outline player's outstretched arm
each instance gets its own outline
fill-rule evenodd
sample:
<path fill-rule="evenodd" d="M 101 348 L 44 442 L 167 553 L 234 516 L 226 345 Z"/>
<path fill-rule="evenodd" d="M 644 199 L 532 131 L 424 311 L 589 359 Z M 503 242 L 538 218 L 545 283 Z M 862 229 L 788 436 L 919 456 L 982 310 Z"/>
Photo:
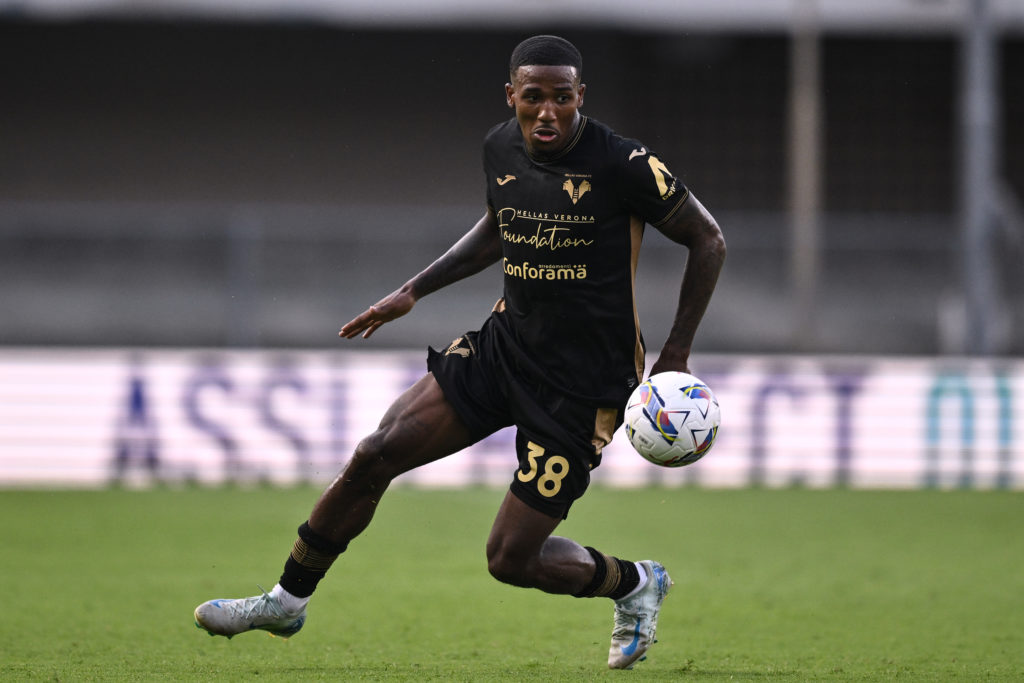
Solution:
<path fill-rule="evenodd" d="M 361 334 L 364 339 L 369 337 L 382 325 L 408 313 L 420 298 L 445 286 L 479 272 L 497 261 L 501 253 L 500 237 L 495 217 L 489 210 L 466 234 L 443 255 L 397 290 L 382 299 L 344 325 L 339 332 L 339 337 L 352 338 Z"/>
<path fill-rule="evenodd" d="M 651 374 L 672 370 L 688 372 L 688 360 L 695 334 L 713 293 L 726 256 L 726 246 L 722 231 L 713 217 L 692 193 L 677 213 L 665 224 L 658 229 L 673 241 L 687 246 L 689 252 L 685 268 L 676 315 L 668 337 L 656 362 L 652 368 Z"/>

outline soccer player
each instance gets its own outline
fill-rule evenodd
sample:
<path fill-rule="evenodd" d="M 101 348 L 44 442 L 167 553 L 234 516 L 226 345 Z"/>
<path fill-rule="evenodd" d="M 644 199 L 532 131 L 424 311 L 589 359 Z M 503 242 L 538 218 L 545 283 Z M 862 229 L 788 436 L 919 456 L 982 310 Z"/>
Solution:
<path fill-rule="evenodd" d="M 210 633 L 229 636 L 257 628 L 287 638 L 303 627 L 308 599 L 336 559 L 369 524 L 380 498 L 396 476 L 459 451 L 502 428 L 515 424 L 518 465 L 485 545 L 490 574 L 504 583 L 578 597 L 610 597 L 614 602 L 614 624 L 608 661 L 610 668 L 631 668 L 653 642 L 660 607 L 673 582 L 662 565 L 654 561 L 627 561 L 552 533 L 589 484 L 590 474 L 622 419 L 625 401 L 644 376 L 644 346 L 636 315 L 633 286 L 642 233 L 646 222 L 688 249 L 677 311 L 668 339 L 651 371 L 686 370 L 695 332 L 708 304 L 725 257 L 725 243 L 717 222 L 649 146 L 623 137 L 580 112 L 585 93 L 580 52 L 563 38 L 543 35 L 524 40 L 512 53 L 505 98 L 515 117 L 493 128 L 484 139 L 487 211 L 467 233 L 431 265 L 342 327 L 340 337 L 370 337 L 380 326 L 408 313 L 419 298 L 498 263 L 504 275 L 504 294 L 479 330 L 466 333 L 441 352 L 428 350 L 428 372 L 390 406 L 377 429 L 359 443 L 349 463 L 322 494 L 299 531 L 277 586 L 269 593 L 244 599 L 208 601 L 195 608 L 195 622 Z"/>

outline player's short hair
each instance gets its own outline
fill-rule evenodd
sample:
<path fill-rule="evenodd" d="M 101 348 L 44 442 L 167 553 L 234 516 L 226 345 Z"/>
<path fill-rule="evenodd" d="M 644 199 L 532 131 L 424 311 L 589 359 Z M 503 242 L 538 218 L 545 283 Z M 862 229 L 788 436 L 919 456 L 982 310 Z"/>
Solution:
<path fill-rule="evenodd" d="M 565 39 L 554 35 L 536 35 L 523 41 L 513 50 L 510 60 L 509 67 L 510 79 L 514 80 L 515 74 L 519 67 L 528 65 L 571 66 L 576 69 L 577 79 L 582 77 L 582 57 L 580 52 L 572 43 Z"/>

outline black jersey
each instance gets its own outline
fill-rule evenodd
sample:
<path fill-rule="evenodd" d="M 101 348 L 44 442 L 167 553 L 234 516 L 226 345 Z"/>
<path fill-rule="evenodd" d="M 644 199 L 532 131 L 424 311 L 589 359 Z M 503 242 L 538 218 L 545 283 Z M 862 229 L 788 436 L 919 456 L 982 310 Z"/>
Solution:
<path fill-rule="evenodd" d="M 634 278 L 644 224 L 658 225 L 668 220 L 685 202 L 689 192 L 648 147 L 636 141 L 620 137 L 604 124 L 584 117 L 573 138 L 555 158 L 539 161 L 529 157 L 516 118 L 494 127 L 485 138 L 484 153 L 488 205 L 496 216 L 503 248 L 504 295 L 491 319 L 502 340 L 502 349 L 519 372 L 564 394 L 598 405 L 620 407 L 643 376 L 644 347 L 634 300 Z"/>

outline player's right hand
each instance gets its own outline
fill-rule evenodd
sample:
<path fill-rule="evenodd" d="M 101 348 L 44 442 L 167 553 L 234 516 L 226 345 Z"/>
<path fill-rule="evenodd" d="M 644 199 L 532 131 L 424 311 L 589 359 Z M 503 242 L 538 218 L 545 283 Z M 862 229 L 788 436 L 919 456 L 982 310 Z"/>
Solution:
<path fill-rule="evenodd" d="M 364 339 L 369 338 L 381 325 L 404 315 L 410 311 L 415 304 L 416 300 L 412 293 L 403 287 L 374 304 L 365 311 L 344 325 L 339 332 L 339 336 L 343 338 L 352 338 L 361 334 Z"/>

